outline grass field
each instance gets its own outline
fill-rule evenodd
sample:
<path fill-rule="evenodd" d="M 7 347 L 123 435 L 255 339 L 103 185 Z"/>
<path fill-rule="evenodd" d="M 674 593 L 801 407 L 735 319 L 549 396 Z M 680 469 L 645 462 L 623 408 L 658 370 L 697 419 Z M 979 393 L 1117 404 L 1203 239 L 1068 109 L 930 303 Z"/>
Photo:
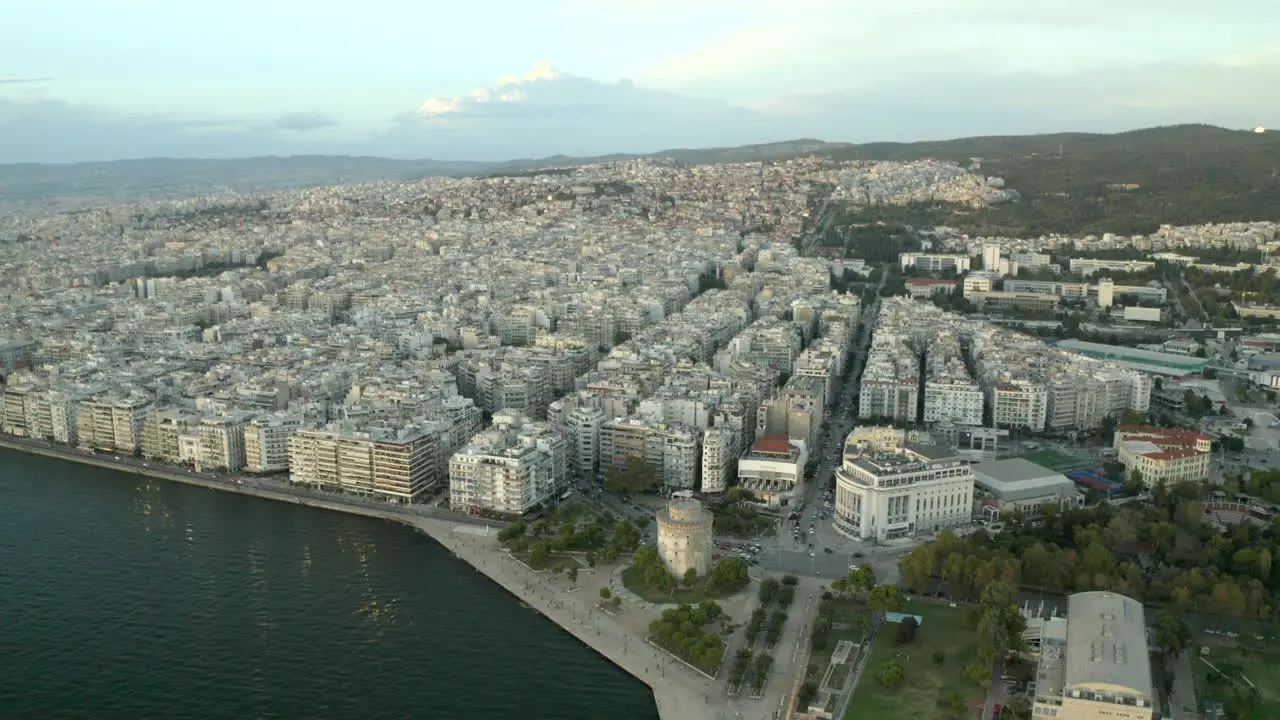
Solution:
<path fill-rule="evenodd" d="M 712 595 L 705 592 L 705 587 L 706 578 L 700 578 L 697 587 L 686 589 L 677 589 L 671 592 L 665 592 L 653 589 L 644 580 L 643 572 L 635 566 L 630 566 L 623 571 L 622 578 L 625 587 L 647 602 L 662 604 L 670 603 L 695 604 L 708 599 L 718 599 L 726 595 Z"/>
<path fill-rule="evenodd" d="M 915 640 L 902 647 L 895 641 L 896 625 L 885 622 L 876 636 L 866 668 L 845 714 L 845 720 L 872 718 L 879 720 L 929 720 L 940 716 L 939 701 L 946 689 L 956 689 L 973 708 L 976 719 L 985 694 L 977 684 L 963 676 L 963 667 L 977 656 L 977 637 L 975 631 L 962 626 L 962 609 L 914 603 L 910 603 L 904 611 L 922 616 L 923 620 Z M 906 680 L 900 688 L 889 690 L 878 681 L 879 669 L 887 660 L 898 658 L 906 669 Z M 942 665 L 934 665 L 932 655 L 941 651 L 945 656 Z"/>
<path fill-rule="evenodd" d="M 1046 449 L 1033 452 L 1024 456 L 1025 460 L 1041 465 L 1057 472 L 1062 472 L 1086 468 L 1091 464 L 1087 461 L 1079 459 L 1069 454 L 1051 449 Z"/>
<path fill-rule="evenodd" d="M 1232 682 L 1247 687 L 1240 675 L 1244 675 L 1257 689 L 1260 695 L 1260 703 L 1250 716 L 1250 720 L 1273 720 L 1280 717 L 1280 658 L 1273 654 L 1265 654 L 1242 649 L 1214 647 L 1205 659 L 1229 676 L 1232 680 L 1223 679 L 1197 657 L 1193 662 L 1196 684 L 1197 700 L 1202 704 L 1207 701 L 1226 702 Z"/>

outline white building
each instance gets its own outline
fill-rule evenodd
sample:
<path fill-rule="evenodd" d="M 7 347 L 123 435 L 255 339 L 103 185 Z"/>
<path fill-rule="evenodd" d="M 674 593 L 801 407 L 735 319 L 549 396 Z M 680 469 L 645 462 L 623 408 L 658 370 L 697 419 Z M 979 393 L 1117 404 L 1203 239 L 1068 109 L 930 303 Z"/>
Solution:
<path fill-rule="evenodd" d="M 922 253 L 900 253 L 898 258 L 902 269 L 916 268 L 926 272 L 942 272 L 949 268 L 959 273 L 970 271 L 971 258 L 967 255 L 932 254 Z"/>
<path fill-rule="evenodd" d="M 411 502 L 421 499 L 436 482 L 435 461 L 439 440 L 435 432 L 413 425 L 396 428 L 381 427 L 351 428 L 336 425 L 327 429 L 298 431 L 289 440 L 290 483 L 356 493 L 394 502 Z"/>
<path fill-rule="evenodd" d="M 300 423 L 297 417 L 282 414 L 256 417 L 244 427 L 245 470 L 254 473 L 282 472 L 289 469 L 289 440 L 299 429 Z"/>
<path fill-rule="evenodd" d="M 808 457 L 804 444 L 781 434 L 759 437 L 738 461 L 738 473 L 739 483 L 745 490 L 749 490 L 761 502 L 771 507 L 788 505 L 790 500 L 800 497 L 803 489 L 804 470 Z"/>
<path fill-rule="evenodd" d="M 725 492 L 734 471 L 734 459 L 737 457 L 741 434 L 735 429 L 723 426 L 715 426 L 704 431 L 701 458 L 702 467 L 701 492 L 711 494 Z"/>
<path fill-rule="evenodd" d="M 1066 476 L 1022 458 L 1011 458 L 979 463 L 972 467 L 983 516 L 989 520 L 997 520 L 1002 513 L 1020 511 L 1029 517 L 1038 516 L 1046 504 L 1062 508 L 1071 508 L 1081 506 L 1084 496 Z"/>
<path fill-rule="evenodd" d="M 495 417 L 494 427 L 475 436 L 469 445 L 453 455 L 449 462 L 450 505 L 455 510 L 468 512 L 487 511 L 516 515 L 522 515 L 558 496 L 567 485 L 568 452 L 563 436 L 546 424 L 504 413 Z"/>
<path fill-rule="evenodd" d="M 246 417 L 238 415 L 203 418 L 198 427 L 198 434 L 200 441 L 200 454 L 198 466 L 203 470 L 217 470 L 231 472 L 239 471 L 245 464 L 245 427 Z"/>
<path fill-rule="evenodd" d="M 974 477 L 969 465 L 952 451 L 938 446 L 907 443 L 899 451 L 873 452 L 846 458 L 836 474 L 834 528 L 851 538 L 883 540 L 933 532 L 941 528 L 969 523 L 972 519 Z"/>

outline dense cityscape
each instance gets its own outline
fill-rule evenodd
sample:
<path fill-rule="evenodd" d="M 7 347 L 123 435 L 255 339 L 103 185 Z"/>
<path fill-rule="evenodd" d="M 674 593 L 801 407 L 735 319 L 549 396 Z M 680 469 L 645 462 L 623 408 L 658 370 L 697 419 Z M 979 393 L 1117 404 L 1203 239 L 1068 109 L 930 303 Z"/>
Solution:
<path fill-rule="evenodd" d="M 373 183 L 43 212 L 28 207 L 0 219 L 0 431 L 7 446 L 252 489 L 504 528 L 492 549 L 556 592 L 586 591 L 601 653 L 621 657 L 638 636 L 674 661 L 654 686 L 663 717 L 892 718 L 898 693 L 916 692 L 938 717 L 1115 718 L 1266 717 L 1277 696 L 1241 688 L 1243 643 L 1274 641 L 1279 476 L 1280 223 L 1261 221 L 1161 227 L 1147 235 L 972 236 L 954 228 L 832 222 L 836 214 L 945 205 L 977 211 L 1025 199 L 977 162 L 837 160 L 814 156 L 776 161 L 690 165 L 657 158 L 598 163 L 501 176 Z M 935 626 L 969 639 L 927 650 Z M 1216 675 L 1191 666 L 1199 646 Z M 925 659 L 898 660 L 895 642 Z M 1231 660 L 1213 667 L 1221 637 Z"/>

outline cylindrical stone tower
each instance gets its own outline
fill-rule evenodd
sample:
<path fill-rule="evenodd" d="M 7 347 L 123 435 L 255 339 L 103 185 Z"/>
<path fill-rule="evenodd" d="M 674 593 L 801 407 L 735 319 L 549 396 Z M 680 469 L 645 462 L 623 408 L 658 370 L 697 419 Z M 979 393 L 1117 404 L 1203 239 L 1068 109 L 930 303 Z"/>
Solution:
<path fill-rule="evenodd" d="M 677 577 L 681 577 L 691 568 L 695 569 L 698 575 L 704 576 L 710 572 L 713 541 L 713 514 L 688 492 L 676 492 L 668 505 L 657 513 L 658 534 L 657 543 L 660 556 L 669 568 Z"/>

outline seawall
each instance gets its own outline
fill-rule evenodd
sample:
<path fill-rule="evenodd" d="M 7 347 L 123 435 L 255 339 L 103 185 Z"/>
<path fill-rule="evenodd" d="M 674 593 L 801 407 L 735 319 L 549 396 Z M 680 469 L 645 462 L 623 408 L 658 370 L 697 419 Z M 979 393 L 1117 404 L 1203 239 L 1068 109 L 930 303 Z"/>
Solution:
<path fill-rule="evenodd" d="M 630 628 L 619 619 L 594 607 L 598 596 L 588 597 L 585 592 L 571 593 L 555 585 L 543 574 L 535 573 L 505 553 L 498 545 L 496 527 L 458 517 L 430 517 L 391 505 L 385 506 L 316 498 L 253 485 L 239 484 L 190 473 L 168 466 L 125 464 L 111 456 L 87 455 L 70 448 L 42 445 L 0 436 L 1 448 L 137 475 L 277 501 L 403 523 L 427 535 L 462 560 L 619 667 L 646 684 L 652 690 L 660 717 L 664 720 L 699 720 L 717 717 L 718 702 L 711 705 L 712 683 L 679 667 L 670 657 L 645 642 L 642 629 Z"/>

